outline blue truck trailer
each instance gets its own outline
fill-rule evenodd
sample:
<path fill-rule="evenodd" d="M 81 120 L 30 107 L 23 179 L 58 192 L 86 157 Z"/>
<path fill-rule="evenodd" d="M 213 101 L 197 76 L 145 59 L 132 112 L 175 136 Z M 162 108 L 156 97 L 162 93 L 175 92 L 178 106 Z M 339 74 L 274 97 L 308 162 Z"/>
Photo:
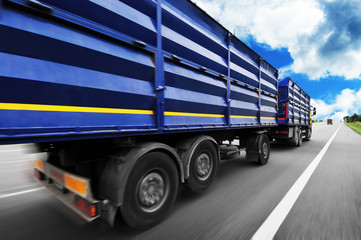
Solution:
<path fill-rule="evenodd" d="M 89 221 L 102 218 L 112 225 L 117 214 L 130 226 L 137 229 L 148 228 L 162 220 L 170 211 L 175 201 L 180 183 L 193 192 L 202 192 L 213 182 L 219 162 L 245 149 L 247 159 L 262 165 L 267 164 L 270 153 L 270 139 L 295 141 L 295 135 L 300 139 L 309 137 L 307 130 L 311 128 L 309 97 L 289 79 L 278 81 L 278 71 L 193 3 L 187 0 L 79 0 L 75 1 L 41 0 L 2 0 L 0 10 L 0 140 L 0 144 L 35 143 L 39 151 L 47 152 L 47 159 L 37 160 L 34 175 L 64 203 Z M 237 139 L 238 146 L 231 146 L 223 143 Z"/>
<path fill-rule="evenodd" d="M 309 141 L 312 135 L 312 121 L 311 116 L 316 114 L 316 110 L 310 105 L 310 96 L 303 91 L 297 84 L 293 82 L 291 78 L 287 77 L 279 80 L 278 89 L 278 114 L 277 119 L 278 123 L 278 127 L 271 130 L 271 137 L 279 141 L 287 141 L 291 142 L 296 146 L 301 146 L 303 140 Z"/>

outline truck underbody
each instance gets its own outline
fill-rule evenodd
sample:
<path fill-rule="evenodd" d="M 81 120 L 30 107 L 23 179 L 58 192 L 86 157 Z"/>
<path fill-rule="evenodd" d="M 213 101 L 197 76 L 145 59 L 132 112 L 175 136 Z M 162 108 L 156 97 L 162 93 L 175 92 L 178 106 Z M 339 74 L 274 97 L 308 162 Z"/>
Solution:
<path fill-rule="evenodd" d="M 38 144 L 39 151 L 45 151 L 49 154 L 47 161 L 37 161 L 35 175 L 48 188 L 58 196 L 63 202 L 89 221 L 100 217 L 112 226 L 117 213 L 132 227 L 138 229 L 149 228 L 163 219 L 169 212 L 175 201 L 178 190 L 179 184 L 183 184 L 190 192 L 202 192 L 210 186 L 216 174 L 218 164 L 222 161 L 237 157 L 242 150 L 246 150 L 246 159 L 260 165 L 267 164 L 270 152 L 270 138 L 279 141 L 288 141 L 297 146 L 301 146 L 302 138 L 309 140 L 308 127 L 299 128 L 295 126 L 291 127 L 261 128 L 235 131 L 212 131 L 206 134 L 186 134 L 131 137 L 81 141 L 44 143 Z"/>

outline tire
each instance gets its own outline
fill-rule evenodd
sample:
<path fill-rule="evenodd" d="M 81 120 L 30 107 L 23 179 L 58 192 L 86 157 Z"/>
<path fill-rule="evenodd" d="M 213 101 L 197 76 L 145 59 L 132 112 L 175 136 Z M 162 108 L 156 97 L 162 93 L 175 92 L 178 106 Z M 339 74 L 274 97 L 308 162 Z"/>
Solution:
<path fill-rule="evenodd" d="M 194 192 L 201 192 L 205 190 L 212 183 L 215 176 L 217 170 L 218 160 L 218 155 L 215 146 L 209 140 L 205 140 L 198 144 L 195 149 L 190 159 L 189 170 L 189 176 L 186 180 L 186 187 L 189 191 Z"/>
<path fill-rule="evenodd" d="M 300 136 L 299 132 L 299 128 L 297 127 L 295 127 L 294 130 L 293 134 L 294 134 L 292 143 L 293 143 L 294 146 L 300 146 L 298 145 L 299 143 L 299 136 Z"/>
<path fill-rule="evenodd" d="M 270 152 L 270 143 L 268 137 L 264 134 L 263 133 L 260 137 L 259 146 L 260 152 L 259 157 L 257 163 L 260 165 L 264 165 L 268 163 Z"/>
<path fill-rule="evenodd" d="M 300 147 L 301 146 L 303 141 L 302 134 L 302 130 L 303 129 L 299 128 L 298 133 L 299 134 L 297 147 Z"/>
<path fill-rule="evenodd" d="M 306 132 L 306 136 L 304 140 L 307 141 L 309 141 L 312 135 L 312 128 L 308 128 Z"/>
<path fill-rule="evenodd" d="M 258 137 L 250 137 L 250 142 L 246 150 L 246 158 L 247 160 L 255 162 L 260 165 L 264 165 L 268 163 L 270 152 L 270 143 L 268 138 L 267 135 L 263 134 L 261 135 L 256 136 Z"/>
<path fill-rule="evenodd" d="M 141 157 L 134 166 L 128 179 L 124 194 L 124 200 L 121 209 L 123 220 L 131 227 L 138 230 L 150 228 L 160 222 L 170 211 L 176 199 L 179 182 L 177 169 L 174 163 L 170 157 L 164 153 L 158 152 L 151 152 Z"/>

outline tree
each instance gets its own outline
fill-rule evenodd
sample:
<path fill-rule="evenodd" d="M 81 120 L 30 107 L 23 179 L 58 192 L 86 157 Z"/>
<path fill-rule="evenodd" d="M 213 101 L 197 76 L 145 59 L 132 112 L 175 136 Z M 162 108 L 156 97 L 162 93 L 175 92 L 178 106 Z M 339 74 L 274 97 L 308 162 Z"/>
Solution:
<path fill-rule="evenodd" d="M 355 122 L 359 121 L 359 115 L 356 113 L 354 113 L 350 118 L 350 122 Z"/>
<path fill-rule="evenodd" d="M 343 118 L 345 122 L 350 122 L 350 116 L 346 116 Z"/>

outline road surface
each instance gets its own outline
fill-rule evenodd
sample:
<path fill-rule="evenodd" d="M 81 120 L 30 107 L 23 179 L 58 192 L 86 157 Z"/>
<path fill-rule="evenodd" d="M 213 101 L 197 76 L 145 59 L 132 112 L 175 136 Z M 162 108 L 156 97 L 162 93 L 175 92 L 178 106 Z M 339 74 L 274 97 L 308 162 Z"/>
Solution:
<path fill-rule="evenodd" d="M 32 163 L 42 155 L 25 153 L 32 145 L 8 146 L 0 146 L 0 239 L 155 239 L 252 239 L 258 239 L 255 234 L 265 229 L 275 233 L 269 238 L 278 239 L 361 239 L 361 136 L 342 123 L 331 125 L 316 123 L 313 128 L 313 134 L 311 141 L 303 143 L 300 148 L 272 142 L 270 162 L 264 166 L 257 166 L 245 160 L 245 155 L 221 164 L 214 183 L 207 191 L 201 194 L 191 194 L 180 193 L 172 213 L 164 222 L 149 230 L 141 232 L 133 231 L 118 220 L 115 229 L 110 229 L 99 222 L 86 223 L 68 209 L 51 194 L 41 187 L 32 176 Z M 300 194 L 294 197 L 294 203 L 288 203 L 290 207 L 289 211 L 281 205 L 281 214 L 278 205 L 288 199 L 290 189 L 294 189 L 297 181 L 309 166 L 315 163 L 315 157 L 321 159 L 300 190 Z M 268 225 L 265 222 L 272 215 L 281 223 Z M 324 155 L 319 155 L 323 148 Z M 276 222 L 271 218 L 271 223 Z M 327 142 L 329 146 L 325 149 Z"/>

